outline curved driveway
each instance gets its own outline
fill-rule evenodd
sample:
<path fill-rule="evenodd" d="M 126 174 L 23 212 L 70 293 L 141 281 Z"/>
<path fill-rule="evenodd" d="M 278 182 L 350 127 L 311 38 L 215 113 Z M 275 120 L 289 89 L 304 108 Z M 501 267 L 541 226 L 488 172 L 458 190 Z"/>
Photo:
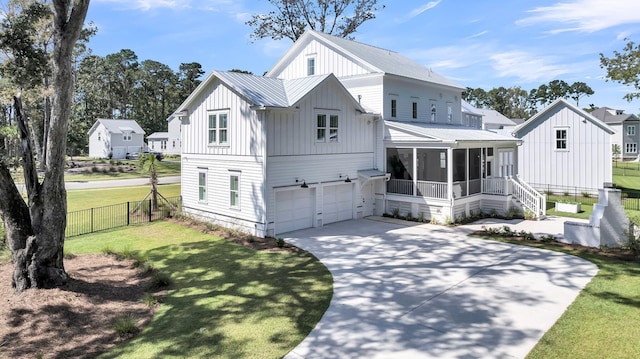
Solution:
<path fill-rule="evenodd" d="M 597 272 L 596 265 L 579 258 L 554 252 L 467 237 L 472 227 L 448 227 L 425 224 L 412 226 L 379 218 L 348 221 L 317 228 L 292 232 L 285 235 L 285 240 L 311 252 L 327 266 L 334 278 L 334 294 L 329 308 L 310 335 L 287 355 L 288 359 L 313 358 L 523 358 L 555 322 Z"/>

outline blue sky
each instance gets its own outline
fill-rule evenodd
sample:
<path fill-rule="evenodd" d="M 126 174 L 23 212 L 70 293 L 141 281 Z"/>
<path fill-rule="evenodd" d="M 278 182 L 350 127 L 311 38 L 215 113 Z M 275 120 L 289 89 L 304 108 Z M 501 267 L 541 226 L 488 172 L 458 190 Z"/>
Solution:
<path fill-rule="evenodd" d="M 604 80 L 605 71 L 599 67 L 599 53 L 611 56 L 614 50 L 622 50 L 628 39 L 640 43 L 640 0 L 443 0 L 429 1 L 383 0 L 386 7 L 378 12 L 376 18 L 362 25 L 354 36 L 358 41 L 398 52 L 465 86 L 485 88 L 520 86 L 528 91 L 557 78 L 569 83 L 584 81 L 595 90 L 595 95 L 580 100 L 581 108 L 591 104 L 622 109 L 629 113 L 640 113 L 640 99 L 629 103 L 621 97 L 632 89 Z M 291 45 L 291 40 L 263 40 L 252 42 L 249 37 L 251 30 L 244 22 L 254 13 L 266 12 L 272 9 L 267 0 L 92 0 L 87 20 L 95 23 L 99 30 L 89 45 L 95 54 L 103 56 L 127 48 L 133 50 L 141 60 L 152 59 L 166 64 L 176 70 L 182 62 L 199 62 L 206 71 L 239 68 L 260 75 L 270 68 Z"/>

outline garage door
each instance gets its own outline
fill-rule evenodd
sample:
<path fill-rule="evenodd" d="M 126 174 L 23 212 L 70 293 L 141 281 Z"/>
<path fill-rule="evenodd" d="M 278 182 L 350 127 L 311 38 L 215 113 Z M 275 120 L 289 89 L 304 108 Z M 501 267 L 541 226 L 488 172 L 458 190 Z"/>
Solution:
<path fill-rule="evenodd" d="M 323 188 L 323 224 L 327 224 L 340 221 L 352 219 L 353 215 L 352 184 L 345 184 L 343 185 L 339 185 L 327 186 Z"/>
<path fill-rule="evenodd" d="M 312 227 L 313 225 L 313 217 L 315 206 L 315 189 L 297 189 L 286 191 L 276 192 L 276 213 L 275 230 L 276 234 Z"/>

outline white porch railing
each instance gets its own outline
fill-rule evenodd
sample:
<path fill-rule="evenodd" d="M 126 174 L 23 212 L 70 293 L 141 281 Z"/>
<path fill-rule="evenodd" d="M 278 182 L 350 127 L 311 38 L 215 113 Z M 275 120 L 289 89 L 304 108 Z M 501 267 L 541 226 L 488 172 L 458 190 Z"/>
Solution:
<path fill-rule="evenodd" d="M 514 178 L 510 176 L 509 180 L 512 184 L 513 188 L 513 195 L 521 202 L 524 207 L 533 212 L 534 216 L 539 219 L 544 217 L 546 214 L 546 197 L 518 177 Z"/>
<path fill-rule="evenodd" d="M 390 179 L 387 183 L 387 192 L 390 193 L 405 195 L 413 195 L 413 180 Z"/>
<path fill-rule="evenodd" d="M 509 189 L 509 181 L 505 178 L 486 178 L 482 180 L 482 193 L 490 194 L 503 195 L 509 194 L 510 190 Z"/>
<path fill-rule="evenodd" d="M 442 199 L 448 199 L 448 184 L 443 182 L 421 181 L 417 181 L 417 192 L 418 196 Z"/>

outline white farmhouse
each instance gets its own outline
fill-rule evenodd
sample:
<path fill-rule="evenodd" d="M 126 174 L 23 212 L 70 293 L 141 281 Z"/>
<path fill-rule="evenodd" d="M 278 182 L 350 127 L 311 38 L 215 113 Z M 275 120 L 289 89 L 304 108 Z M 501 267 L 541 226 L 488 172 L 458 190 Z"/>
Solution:
<path fill-rule="evenodd" d="M 147 137 L 147 146 L 150 151 L 160 152 L 166 155 L 179 155 L 181 150 L 181 126 L 180 119 L 176 117 L 171 117 L 167 119 L 168 125 L 168 132 L 155 132 L 148 136 Z"/>
<path fill-rule="evenodd" d="M 135 120 L 117 119 L 98 119 L 88 132 L 89 138 L 89 157 L 96 158 L 107 158 L 124 159 L 127 153 L 139 153 L 144 147 L 144 131 Z"/>
<path fill-rule="evenodd" d="M 617 110 L 606 107 L 601 107 L 591 112 L 591 115 L 599 119 L 612 128 L 615 132 L 612 140 L 612 144 L 617 144 L 620 148 L 620 154 L 617 155 L 619 160 L 635 160 L 640 159 L 638 148 L 640 141 L 640 120 L 635 114 L 626 114 L 621 110 Z"/>
<path fill-rule="evenodd" d="M 566 100 L 560 98 L 517 127 L 512 134 L 522 140 L 522 145 L 518 147 L 518 172 L 523 180 L 538 189 L 557 193 L 568 192 L 590 192 L 612 182 L 612 164 L 611 137 L 614 132 L 611 127 Z"/>
<path fill-rule="evenodd" d="M 394 52 L 308 30 L 264 77 L 228 72 L 212 72 L 172 115 L 182 120 L 182 186 L 183 208 L 186 213 L 259 235 L 275 235 L 293 230 L 319 226 L 338 221 L 393 212 L 442 221 L 482 210 L 504 212 L 513 207 L 527 206 L 538 215 L 544 214 L 540 195 L 515 179 L 518 139 L 482 130 L 478 121 L 467 123 L 461 111 L 461 93 L 465 88 Z"/>

